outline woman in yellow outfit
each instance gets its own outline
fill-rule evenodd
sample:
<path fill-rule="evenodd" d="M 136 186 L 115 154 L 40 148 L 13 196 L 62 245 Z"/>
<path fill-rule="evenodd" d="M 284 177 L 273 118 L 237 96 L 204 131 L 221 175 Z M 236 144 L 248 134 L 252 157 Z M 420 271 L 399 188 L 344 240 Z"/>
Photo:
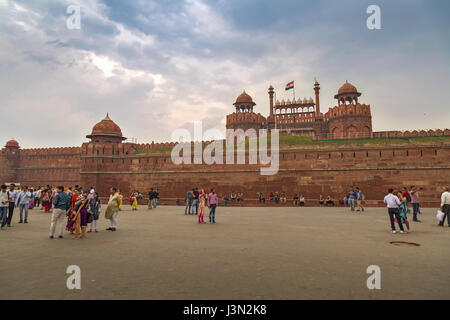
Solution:
<path fill-rule="evenodd" d="M 130 198 L 131 205 L 131 209 L 133 210 L 137 210 L 138 203 L 137 200 L 137 194 L 135 193 L 133 193 Z"/>
<path fill-rule="evenodd" d="M 118 208 L 120 212 L 121 211 L 121 207 L 123 203 L 123 196 L 120 190 L 118 190 L 118 192 L 120 199 L 120 203 Z"/>

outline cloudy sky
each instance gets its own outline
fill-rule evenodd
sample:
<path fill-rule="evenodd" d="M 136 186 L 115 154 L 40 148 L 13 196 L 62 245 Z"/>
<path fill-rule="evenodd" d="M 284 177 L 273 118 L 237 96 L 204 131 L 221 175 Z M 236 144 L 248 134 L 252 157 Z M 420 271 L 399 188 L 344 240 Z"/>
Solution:
<path fill-rule="evenodd" d="M 315 76 L 321 84 L 321 110 L 325 111 L 336 104 L 332 97 L 347 79 L 362 92 L 360 101 L 371 105 L 374 130 L 450 128 L 450 0 L 352 0 L 280 1 L 246 0 L 148 0 L 22 1 L 0 0 L 0 105 L 2 110 L 0 141 L 16 138 L 23 147 L 76 146 L 81 144 L 94 125 L 109 112 L 112 119 L 120 125 L 125 136 L 137 138 L 138 142 L 169 141 L 171 132 L 178 127 L 191 127 L 194 120 L 203 120 L 204 127 L 224 130 L 226 114 L 233 112 L 233 101 L 245 89 L 258 105 L 254 109 L 265 116 L 269 113 L 267 87 L 274 85 L 278 98 L 291 98 L 291 92 L 284 92 L 286 82 L 295 80 L 297 97 L 312 97 Z M 375 3 L 381 7 L 381 30 L 370 30 L 366 27 L 367 7 Z M 81 26 L 80 30 L 67 28 L 68 6 L 73 4 L 81 7 Z"/>

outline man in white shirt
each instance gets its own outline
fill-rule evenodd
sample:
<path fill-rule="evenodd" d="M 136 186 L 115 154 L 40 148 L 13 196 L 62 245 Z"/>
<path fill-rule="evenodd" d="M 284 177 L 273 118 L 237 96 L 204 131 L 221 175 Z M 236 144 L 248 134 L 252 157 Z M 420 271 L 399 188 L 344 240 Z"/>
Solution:
<path fill-rule="evenodd" d="M 90 189 L 90 192 L 88 196 L 89 199 L 93 199 L 95 195 L 95 190 L 92 186 Z"/>
<path fill-rule="evenodd" d="M 9 207 L 9 203 L 11 198 L 7 190 L 6 184 L 1 186 L 0 195 L 0 212 L 1 230 L 5 230 L 6 229 L 5 225 L 7 224 L 7 215 Z"/>
<path fill-rule="evenodd" d="M 41 195 L 42 191 L 40 187 L 35 191 L 34 198 L 35 196 L 35 206 L 38 207 L 39 207 L 40 203 Z"/>
<path fill-rule="evenodd" d="M 392 188 L 388 190 L 388 195 L 385 196 L 384 201 L 387 204 L 388 212 L 390 219 L 392 233 L 396 233 L 396 231 L 394 221 L 394 215 L 397 222 L 398 224 L 400 229 L 400 233 L 402 234 L 406 233 L 403 228 L 400 218 L 400 214 L 399 207 L 401 203 L 397 196 L 396 197 L 393 193 L 393 189 Z"/>
<path fill-rule="evenodd" d="M 449 189 L 448 187 L 444 187 L 443 190 L 443 192 L 441 196 L 441 211 L 444 212 L 444 216 L 442 221 L 439 224 L 439 226 L 443 226 L 446 218 L 449 226 L 450 228 L 450 194 Z"/>
<path fill-rule="evenodd" d="M 16 188 L 15 184 L 11 184 L 10 187 L 11 188 L 7 191 L 9 195 L 10 199 L 9 205 L 9 209 L 7 221 L 7 227 L 10 227 L 14 211 L 14 210 L 16 207 L 16 201 L 18 196 L 18 192 L 16 189 Z"/>

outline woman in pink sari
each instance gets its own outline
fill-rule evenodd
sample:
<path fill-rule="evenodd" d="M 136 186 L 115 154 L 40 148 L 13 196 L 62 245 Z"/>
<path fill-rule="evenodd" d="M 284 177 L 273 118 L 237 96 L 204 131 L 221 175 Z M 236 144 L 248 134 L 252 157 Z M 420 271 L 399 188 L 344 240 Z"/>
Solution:
<path fill-rule="evenodd" d="M 204 211 L 206 198 L 205 200 L 205 194 L 204 190 L 201 189 L 199 192 L 199 206 L 198 221 L 199 225 L 200 223 L 204 224 Z"/>

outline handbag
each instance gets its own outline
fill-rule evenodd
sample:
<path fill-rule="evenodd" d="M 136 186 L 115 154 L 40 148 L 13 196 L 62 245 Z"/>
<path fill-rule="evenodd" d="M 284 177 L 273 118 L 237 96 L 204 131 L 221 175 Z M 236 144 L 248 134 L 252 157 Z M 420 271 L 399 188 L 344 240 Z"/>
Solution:
<path fill-rule="evenodd" d="M 92 223 L 94 217 L 92 213 L 88 211 L 87 214 L 87 223 Z"/>
<path fill-rule="evenodd" d="M 438 210 L 437 213 L 436 217 L 438 220 L 442 222 L 444 218 L 445 214 L 445 213 L 440 210 Z"/>

